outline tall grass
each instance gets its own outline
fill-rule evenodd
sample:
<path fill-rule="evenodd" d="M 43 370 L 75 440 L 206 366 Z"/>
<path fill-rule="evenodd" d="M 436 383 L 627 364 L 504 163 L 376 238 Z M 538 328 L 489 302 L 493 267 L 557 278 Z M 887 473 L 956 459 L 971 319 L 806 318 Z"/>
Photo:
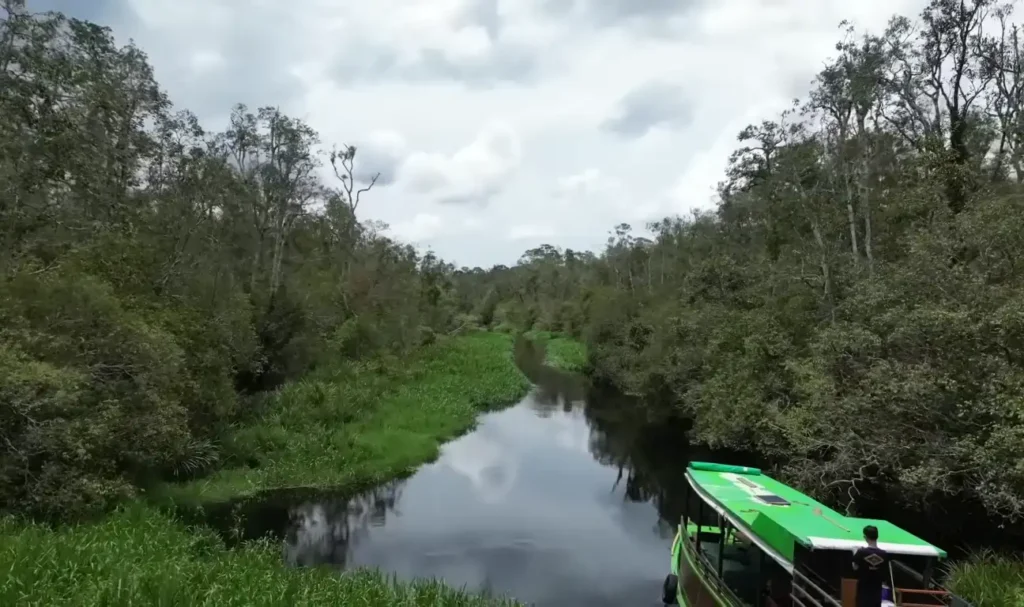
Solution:
<path fill-rule="evenodd" d="M 1000 555 L 992 552 L 981 552 L 964 561 L 951 564 L 946 582 L 950 590 L 969 601 L 976 607 L 1024 607 L 1024 558 Z"/>
<path fill-rule="evenodd" d="M 526 338 L 542 343 L 546 351 L 545 364 L 566 372 L 580 372 L 584 370 L 588 361 L 585 344 L 577 340 L 547 331 L 538 331 L 532 330 L 525 333 Z"/>
<path fill-rule="evenodd" d="M 478 414 L 487 408 L 511 403 L 528 393 L 529 383 L 512 361 L 512 336 L 498 333 L 480 333 L 446 339 L 427 347 L 407 360 L 326 368 L 283 388 L 274 396 L 259 421 L 234 432 L 226 446 L 234 461 L 254 461 L 258 464 L 228 468 L 189 483 L 158 487 L 156 497 L 189 503 L 226 500 L 265 490 L 304 486 L 360 487 L 394 478 L 437 456 L 439 444 L 472 427 Z"/>
<path fill-rule="evenodd" d="M 280 548 L 265 542 L 249 544 L 240 550 L 227 550 L 213 531 L 187 528 L 151 507 L 135 503 L 112 514 L 102 522 L 55 529 L 0 518 L 0 605 L 9 606 L 214 606 L 218 607 L 307 606 L 386 607 L 430 605 L 440 607 L 480 607 L 488 605 L 517 605 L 513 602 L 474 596 L 433 581 L 402 584 L 370 570 L 340 574 L 329 569 L 285 569 L 281 564 Z"/>
<path fill-rule="evenodd" d="M 255 422 L 235 430 L 223 447 L 233 466 L 183 485 L 161 485 L 151 492 L 154 499 L 184 501 L 188 505 L 235 498 L 266 489 L 306 486 L 356 487 L 393 478 L 436 456 L 440 443 L 472 427 L 478 412 L 515 401 L 527 392 L 530 384 L 513 363 L 511 335 L 477 334 L 443 340 L 402 361 L 394 360 L 325 368 L 300 381 L 287 385 L 272 397 Z M 166 605 L 267 606 L 302 605 L 475 607 L 516 603 L 471 595 L 430 580 L 404 584 L 370 571 L 341 574 L 327 569 L 287 569 L 281 563 L 280 547 L 267 542 L 248 543 L 240 549 L 228 550 L 213 530 L 188 527 L 149 504 L 129 504 L 101 522 L 54 529 L 10 519 L 0 520 L 0 605 Z"/>

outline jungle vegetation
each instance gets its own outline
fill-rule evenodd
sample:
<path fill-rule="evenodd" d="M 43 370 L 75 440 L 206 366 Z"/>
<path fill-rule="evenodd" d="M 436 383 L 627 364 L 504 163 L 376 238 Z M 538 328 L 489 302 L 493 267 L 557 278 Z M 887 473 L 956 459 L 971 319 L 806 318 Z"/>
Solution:
<path fill-rule="evenodd" d="M 1024 238 L 1024 44 L 1011 7 L 991 0 L 932 0 L 918 18 L 895 16 L 883 32 L 862 32 L 848 26 L 808 94 L 778 116 L 743 129 L 713 210 L 651 222 L 642 230 L 618 224 L 602 251 L 572 251 L 548 243 L 529 250 L 513 267 L 461 268 L 387 237 L 385 226 L 357 215 L 372 200 L 375 177 L 358 171 L 358 149 L 326 145 L 308 124 L 275 108 L 238 105 L 218 131 L 205 129 L 193 113 L 173 106 L 140 48 L 117 45 L 109 29 L 56 13 L 28 14 L 22 0 L 0 0 L 0 503 L 7 513 L 53 521 L 74 521 L 133 500 L 155 485 L 231 477 L 267 453 L 293 454 L 268 431 L 284 404 L 324 403 L 333 377 L 382 372 L 440 341 L 457 358 L 485 343 L 450 341 L 474 329 L 569 336 L 586 344 L 586 371 L 597 381 L 638 396 L 645 415 L 691 420 L 690 441 L 760 453 L 802 487 L 851 512 L 873 497 L 921 509 L 951 500 L 974 505 L 993 525 L 1014 524 L 1024 516 Z M 136 519 L 160 526 L 182 551 L 196 547 L 160 514 L 123 512 L 103 524 L 116 530 Z M 49 532 L 4 521 L 4 533 L 32 544 L 36 532 L 91 536 L 94 527 Z M 125 599 L 161 595 L 147 572 Z M 523 388 L 520 379 L 502 374 L 493 386 L 507 396 Z M 581 352 L 565 340 L 552 349 L 568 362 Z M 478 401 L 446 404 L 465 419 Z M 370 585 L 381 597 L 413 591 Z"/>

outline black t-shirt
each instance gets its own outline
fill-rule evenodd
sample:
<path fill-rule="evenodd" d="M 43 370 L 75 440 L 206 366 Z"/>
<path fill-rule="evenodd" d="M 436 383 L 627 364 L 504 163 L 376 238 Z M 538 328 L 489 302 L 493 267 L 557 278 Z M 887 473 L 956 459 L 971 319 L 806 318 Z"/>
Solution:
<path fill-rule="evenodd" d="M 889 579 L 889 555 L 883 550 L 876 547 L 863 547 L 856 551 L 853 558 L 857 580 L 857 605 L 862 606 L 871 605 L 876 606 L 881 604 L 881 587 L 883 582 Z"/>

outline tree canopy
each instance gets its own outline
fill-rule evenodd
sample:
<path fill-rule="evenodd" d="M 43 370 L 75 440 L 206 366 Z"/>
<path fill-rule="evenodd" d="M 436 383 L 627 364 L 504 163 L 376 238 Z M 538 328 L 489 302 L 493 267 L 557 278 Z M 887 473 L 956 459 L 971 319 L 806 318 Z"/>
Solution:
<path fill-rule="evenodd" d="M 207 132 L 191 112 L 175 109 L 156 82 L 144 53 L 133 45 L 117 46 L 109 29 L 54 13 L 29 14 L 21 2 L 4 0 L 0 26 L 0 502 L 13 509 L 51 517 L 72 517 L 106 507 L 152 481 L 194 475 L 237 458 L 223 443 L 226 430 L 253 413 L 256 400 L 244 396 L 275 387 L 326 359 L 360 359 L 383 352 L 401 353 L 460 326 L 453 266 L 382 235 L 381 225 L 356 219 L 357 204 L 372 197 L 373 180 L 361 184 L 353 175 L 357 149 L 345 146 L 326 155 L 313 128 L 273 107 L 236 106 L 221 132 Z"/>
<path fill-rule="evenodd" d="M 228 429 L 259 412 L 257 395 L 326 361 L 398 354 L 463 327 L 556 331 L 578 336 L 589 345 L 592 376 L 643 398 L 648 414 L 692 420 L 691 440 L 764 453 L 810 490 L 843 504 L 879 490 L 911 504 L 945 495 L 969 499 L 1008 521 L 1024 515 L 1024 464 L 1017 453 L 1024 436 L 1024 47 L 1010 8 L 989 0 L 932 0 L 919 18 L 894 17 L 882 33 L 862 33 L 848 26 L 808 96 L 774 118 L 742 129 L 714 210 L 655 221 L 642 236 L 627 224 L 615 226 L 604 249 L 594 254 L 545 245 L 526 251 L 516 265 L 460 269 L 385 236 L 379 224 L 359 221 L 356 211 L 372 203 L 374 180 L 360 181 L 356 149 L 346 146 L 326 154 L 312 127 L 274 107 L 237 106 L 221 132 L 208 132 L 190 112 L 173 108 L 138 47 L 117 45 L 108 29 L 57 14 L 30 15 L 17 0 L 2 0 L 0 39 L 0 500 L 14 510 L 65 518 L 107 507 L 153 480 L 195 475 L 240 458 L 223 439 Z"/>
<path fill-rule="evenodd" d="M 884 493 L 909 504 L 949 495 L 982 504 L 993 516 L 1017 519 L 1024 513 L 1024 470 L 1017 450 L 1024 440 L 1024 165 L 1024 63 L 1024 44 L 1010 7 L 987 0 L 932 0 L 918 20 L 896 16 L 882 33 L 862 33 L 845 24 L 834 55 L 815 79 L 810 93 L 773 119 L 742 129 L 714 210 L 652 222 L 645 238 L 625 224 L 615 227 L 604 250 L 595 256 L 544 245 L 527 252 L 516 267 L 490 271 L 481 309 L 502 324 L 571 333 L 587 340 L 594 376 L 645 398 L 652 411 L 693 419 L 692 439 L 713 445 L 755 450 L 783 464 L 789 477 L 838 503 L 852 506 L 861 495 Z"/>

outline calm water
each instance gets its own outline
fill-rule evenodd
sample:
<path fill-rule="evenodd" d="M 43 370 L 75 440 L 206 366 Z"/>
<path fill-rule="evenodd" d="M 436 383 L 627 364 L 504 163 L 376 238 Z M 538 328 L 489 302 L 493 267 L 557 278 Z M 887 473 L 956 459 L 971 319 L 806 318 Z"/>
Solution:
<path fill-rule="evenodd" d="M 311 491 L 269 493 L 207 512 L 207 520 L 231 538 L 279 537 L 285 561 L 293 566 L 376 567 L 405 579 L 433 576 L 467 589 L 508 595 L 539 607 L 659 606 L 661 582 L 668 571 L 671 536 L 685 506 L 684 471 L 690 459 L 758 465 L 751 455 L 703 449 L 685 443 L 686 427 L 679 421 L 643 418 L 644 408 L 618 397 L 593 392 L 579 376 L 567 375 L 536 363 L 544 355 L 528 342 L 516 344 L 517 362 L 537 387 L 519 405 L 481 417 L 476 430 L 442 447 L 441 457 L 407 479 L 395 481 L 354 497 Z M 938 539 L 943 534 L 919 518 L 900 522 L 923 537 Z M 893 517 L 892 509 L 876 506 L 872 516 Z M 943 545 L 954 547 L 956 535 Z"/>
<path fill-rule="evenodd" d="M 687 458 L 682 428 L 646 420 L 621 420 L 622 403 L 589 395 L 581 379 L 544 368 L 533 368 L 528 375 L 540 385 L 518 405 L 480 418 L 477 430 L 444 446 L 440 458 L 405 480 L 393 482 L 351 499 L 318 494 L 274 494 L 235 506 L 221 518 L 241 521 L 242 536 L 270 535 L 282 538 L 284 559 L 294 566 L 377 567 L 401 578 L 438 577 L 455 586 L 513 596 L 524 602 L 542 606 L 660 605 L 660 585 L 668 570 L 670 543 L 679 512 L 677 499 Z"/>
<path fill-rule="evenodd" d="M 483 417 L 478 430 L 445 446 L 440 458 L 404 482 L 396 482 L 350 503 L 310 502 L 295 507 L 295 521 L 285 543 L 285 558 L 294 565 L 330 563 L 342 566 L 370 566 L 393 572 L 402 578 L 441 577 L 452 585 L 507 594 L 538 605 L 655 605 L 667 565 L 671 528 L 659 523 L 658 511 L 650 502 L 630 502 L 614 468 L 598 463 L 590 454 L 590 431 L 581 407 L 546 412 L 532 398 L 511 409 Z"/>
<path fill-rule="evenodd" d="M 590 390 L 580 378 L 520 360 L 520 365 L 537 387 L 519 405 L 481 417 L 476 430 L 444 446 L 438 461 L 424 466 L 407 479 L 394 481 L 352 498 L 315 491 L 269 493 L 208 512 L 208 521 L 234 538 L 275 537 L 281 539 L 283 558 L 292 566 L 375 567 L 404 579 L 432 576 L 466 589 L 508 595 L 539 607 L 659 606 L 661 582 L 668 571 L 671 536 L 685 505 L 684 470 L 690 459 L 757 465 L 748 455 L 701 449 L 685 443 L 686 428 L 678 421 L 643 418 L 644 407 Z M 907 526 L 927 538 L 936 537 L 935 530 Z"/>

